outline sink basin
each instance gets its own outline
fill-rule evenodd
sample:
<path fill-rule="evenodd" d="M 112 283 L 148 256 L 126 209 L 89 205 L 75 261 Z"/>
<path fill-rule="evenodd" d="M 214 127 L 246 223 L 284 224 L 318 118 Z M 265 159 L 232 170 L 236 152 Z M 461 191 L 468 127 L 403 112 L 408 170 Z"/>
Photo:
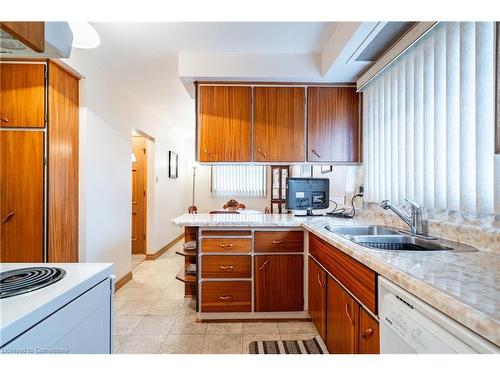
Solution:
<path fill-rule="evenodd" d="M 373 225 L 372 226 L 368 225 L 369 226 L 327 226 L 324 228 L 331 232 L 339 235 L 350 236 L 363 236 L 386 235 L 400 235 L 400 232 L 396 229 L 389 228 L 389 227 Z"/>
<path fill-rule="evenodd" d="M 403 235 L 378 235 L 376 236 L 351 236 L 350 240 L 363 246 L 380 250 L 417 251 L 448 251 L 453 250 L 453 248 L 436 241 L 428 240 L 416 237 Z"/>

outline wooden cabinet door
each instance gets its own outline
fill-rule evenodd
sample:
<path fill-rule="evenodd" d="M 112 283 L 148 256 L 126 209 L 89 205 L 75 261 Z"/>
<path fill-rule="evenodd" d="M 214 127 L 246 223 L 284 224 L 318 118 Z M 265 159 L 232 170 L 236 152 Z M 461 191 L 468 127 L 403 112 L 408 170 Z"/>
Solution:
<path fill-rule="evenodd" d="M 359 99 L 355 88 L 347 87 L 308 87 L 308 148 L 307 155 L 308 161 L 359 162 L 360 139 L 359 130 Z"/>
<path fill-rule="evenodd" d="M 42 128 L 45 126 L 45 64 L 18 64 L 0 63 L 0 127 L 19 127 Z"/>
<path fill-rule="evenodd" d="M 36 52 L 44 52 L 45 46 L 45 22 L 17 22 L 0 22 L 0 28 L 8 33 L 17 39 Z"/>
<path fill-rule="evenodd" d="M 203 162 L 240 162 L 251 161 L 251 100 L 252 95 L 251 87 L 239 86 L 199 86 L 198 93 L 199 116 L 198 120 L 199 142 L 199 160 Z"/>
<path fill-rule="evenodd" d="M 305 161 L 304 151 L 305 147 L 305 88 L 301 87 L 254 87 L 254 133 L 253 154 L 255 162 L 296 162 Z"/>
<path fill-rule="evenodd" d="M 309 256 L 308 263 L 308 311 L 313 323 L 324 341 L 326 342 L 326 287 L 327 279 L 326 272 Z"/>
<path fill-rule="evenodd" d="M 353 354 L 357 353 L 358 334 L 358 328 L 359 304 L 331 277 L 327 275 L 327 347 L 329 352 L 333 354 Z"/>
<path fill-rule="evenodd" d="M 43 132 L 33 131 L 0 131 L 0 262 L 43 262 L 43 177 L 44 137 Z"/>
<path fill-rule="evenodd" d="M 380 354 L 380 346 L 379 323 L 373 317 L 362 308 L 360 308 L 359 319 L 359 329 L 358 352 L 361 354 Z"/>
<path fill-rule="evenodd" d="M 257 255 L 254 259 L 254 285 L 255 311 L 260 312 L 295 311 L 303 311 L 303 254 L 297 255 Z"/>

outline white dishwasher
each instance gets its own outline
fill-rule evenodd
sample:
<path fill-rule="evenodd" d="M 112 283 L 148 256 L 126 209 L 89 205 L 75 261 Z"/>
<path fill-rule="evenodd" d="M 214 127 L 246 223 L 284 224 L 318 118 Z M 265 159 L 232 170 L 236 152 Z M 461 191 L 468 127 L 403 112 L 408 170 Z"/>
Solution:
<path fill-rule="evenodd" d="M 385 354 L 404 354 L 413 353 L 434 354 L 457 353 L 500 353 L 500 348 L 447 316 L 388 280 L 379 276 L 378 281 L 379 294 L 380 336 L 380 353 Z"/>

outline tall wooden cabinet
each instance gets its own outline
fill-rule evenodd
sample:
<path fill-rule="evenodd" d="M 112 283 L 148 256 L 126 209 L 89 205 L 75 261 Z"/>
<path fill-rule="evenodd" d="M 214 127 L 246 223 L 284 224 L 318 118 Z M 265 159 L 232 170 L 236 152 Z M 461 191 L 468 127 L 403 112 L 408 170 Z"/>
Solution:
<path fill-rule="evenodd" d="M 252 88 L 247 86 L 200 86 L 198 90 L 199 142 L 199 160 L 203 162 L 221 162 L 225 161 L 244 162 L 251 161 L 251 115 Z"/>
<path fill-rule="evenodd" d="M 309 259 L 308 266 L 308 311 L 312 321 L 325 343 L 327 339 L 326 332 L 326 313 L 327 309 L 326 306 L 327 296 L 326 292 L 327 288 L 327 278 L 326 271 L 323 270 L 319 264 L 312 259 Z"/>
<path fill-rule="evenodd" d="M 299 162 L 305 160 L 304 149 L 305 115 L 305 87 L 254 87 L 254 105 L 253 114 L 254 118 L 253 159 L 257 162 Z"/>
<path fill-rule="evenodd" d="M 1 153 L 0 179 L 1 187 L 0 218 L 0 262 L 74 262 L 78 261 L 78 139 L 79 79 L 52 61 L 23 62 L 0 62 L 0 113 L 2 118 L 0 131 Z"/>

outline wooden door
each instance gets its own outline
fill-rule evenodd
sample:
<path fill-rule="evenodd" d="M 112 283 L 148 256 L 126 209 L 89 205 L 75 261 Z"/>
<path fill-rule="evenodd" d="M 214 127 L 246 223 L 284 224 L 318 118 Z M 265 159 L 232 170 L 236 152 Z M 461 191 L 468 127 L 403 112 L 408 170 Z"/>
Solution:
<path fill-rule="evenodd" d="M 144 137 L 136 136 L 132 137 L 132 151 L 135 156 L 135 162 L 132 162 L 132 247 L 132 254 L 145 254 L 146 250 L 146 182 L 147 174 L 146 170 L 147 166 L 146 153 L 146 142 Z"/>
<path fill-rule="evenodd" d="M 359 328 L 358 351 L 361 354 L 380 354 L 380 344 L 379 325 L 378 321 L 362 308 L 360 308 L 359 319 Z"/>
<path fill-rule="evenodd" d="M 49 62 L 48 103 L 49 107 L 48 116 L 48 168 L 49 172 L 48 187 L 48 262 L 78 262 L 79 192 L 79 79 L 54 62 Z"/>
<path fill-rule="evenodd" d="M 43 132 L 33 131 L 0 131 L 0 246 L 0 262 L 43 262 L 43 220 L 44 136 Z"/>
<path fill-rule="evenodd" d="M 358 333 L 358 326 L 359 304 L 331 277 L 327 275 L 327 347 L 329 352 L 333 354 L 353 354 L 357 353 Z"/>
<path fill-rule="evenodd" d="M 45 126 L 45 72 L 46 66 L 43 64 L 22 64 L 0 63 L 0 127 L 19 127 L 42 128 Z"/>
<path fill-rule="evenodd" d="M 239 86 L 199 86 L 198 91 L 199 115 L 198 123 L 199 129 L 199 160 L 203 162 L 240 162 L 251 161 L 251 87 Z"/>
<path fill-rule="evenodd" d="M 295 311 L 303 311 L 303 254 L 298 255 L 258 255 L 254 257 L 254 293 L 255 311 L 260 312 Z"/>
<path fill-rule="evenodd" d="M 326 273 L 312 258 L 308 258 L 308 311 L 314 325 L 325 342 L 326 342 L 326 285 L 327 281 L 326 277 Z"/>
<path fill-rule="evenodd" d="M 308 161 L 359 162 L 360 139 L 359 114 L 359 98 L 354 87 L 308 87 L 308 148 L 307 155 Z"/>
<path fill-rule="evenodd" d="M 305 161 L 304 149 L 305 145 L 305 88 L 301 87 L 254 87 L 254 142 L 253 151 L 254 161 L 261 162 L 296 162 Z"/>

